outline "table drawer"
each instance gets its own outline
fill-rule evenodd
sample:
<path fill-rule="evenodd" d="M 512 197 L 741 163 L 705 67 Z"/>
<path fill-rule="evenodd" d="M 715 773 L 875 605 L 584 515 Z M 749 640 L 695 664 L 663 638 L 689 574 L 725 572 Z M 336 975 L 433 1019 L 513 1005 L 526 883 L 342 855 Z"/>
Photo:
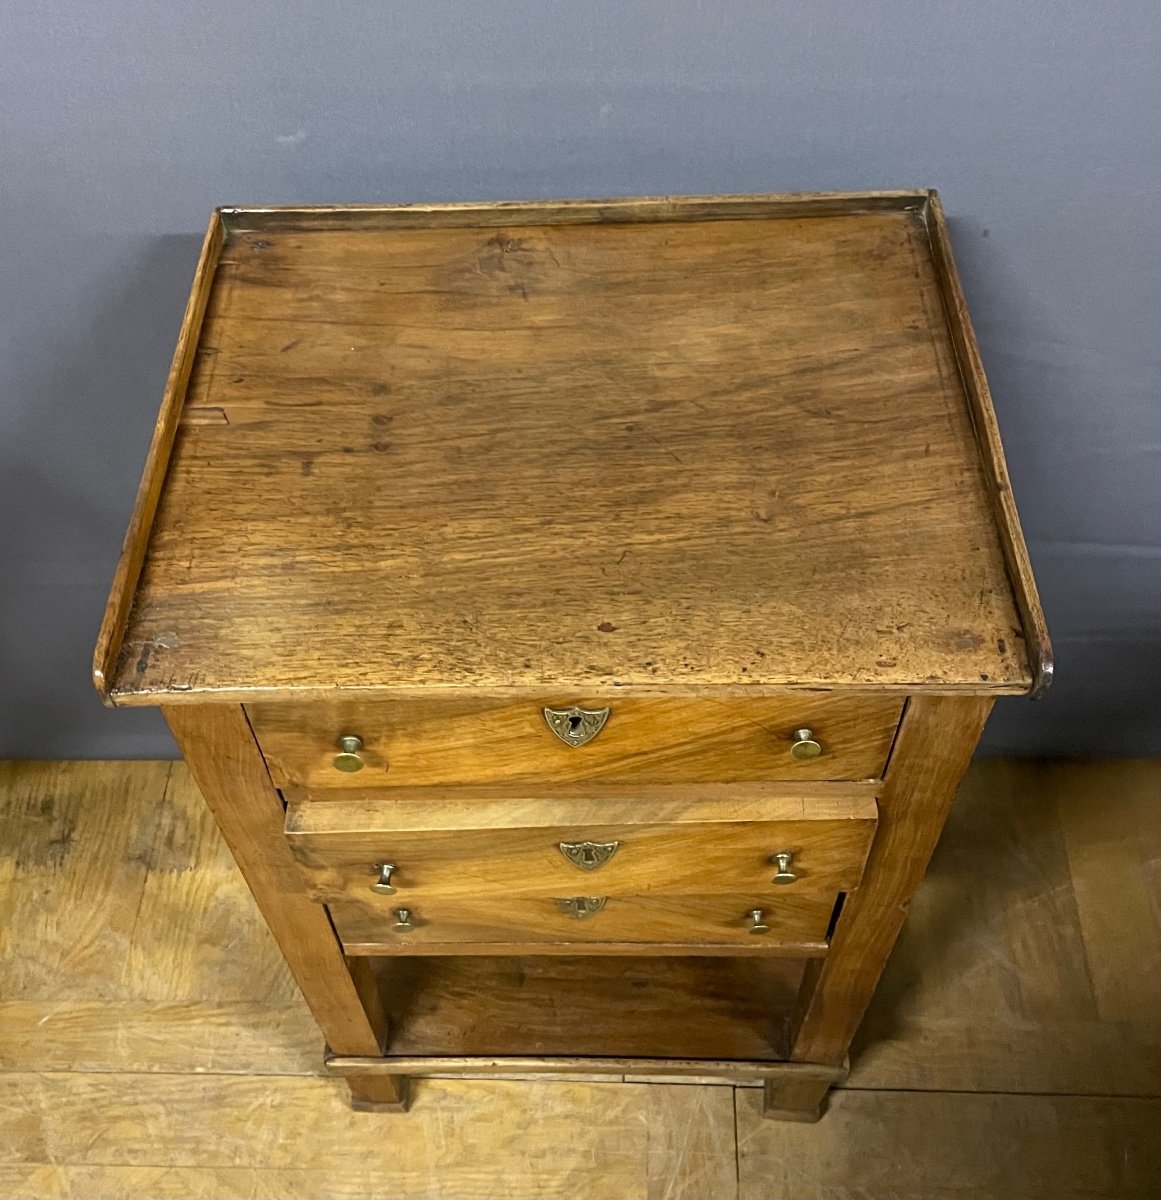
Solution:
<path fill-rule="evenodd" d="M 901 713 L 900 699 L 866 696 L 839 698 L 796 693 L 769 697 L 681 697 L 601 699 L 553 696 L 531 699 L 393 700 L 251 704 L 246 710 L 275 783 L 280 787 L 345 788 L 618 780 L 646 783 L 742 782 L 768 780 L 859 780 L 881 775 Z M 583 714 L 607 711 L 599 732 L 582 744 L 574 744 L 600 722 Z M 344 737 L 355 738 L 353 753 L 344 755 L 340 743 Z M 554 732 L 545 710 L 555 713 L 561 733 Z"/>
<path fill-rule="evenodd" d="M 510 790 L 501 795 L 468 789 L 403 789 L 374 792 L 288 793 L 286 836 L 315 898 L 331 904 L 357 904 L 374 912 L 431 899 L 487 899 L 495 905 L 510 895 L 551 898 L 582 893 L 693 896 L 743 892 L 761 896 L 835 895 L 858 885 L 875 828 L 877 811 L 871 785 L 814 785 L 813 794 L 788 793 L 783 785 L 641 786 L 632 790 L 587 784 L 582 795 L 564 788 L 547 798 Z"/>
<path fill-rule="evenodd" d="M 600 953 L 603 948 L 680 947 L 687 953 L 710 947 L 747 953 L 784 952 L 789 944 L 806 953 L 823 951 L 837 896 L 812 893 L 773 896 L 759 892 L 676 897 L 605 894 L 592 890 L 584 894 L 540 898 L 499 893 L 471 898 L 438 898 L 405 907 L 399 900 L 377 905 L 374 898 L 345 900 L 329 905 L 332 920 L 347 953 L 356 955 L 494 953 L 518 947 L 521 952 Z"/>

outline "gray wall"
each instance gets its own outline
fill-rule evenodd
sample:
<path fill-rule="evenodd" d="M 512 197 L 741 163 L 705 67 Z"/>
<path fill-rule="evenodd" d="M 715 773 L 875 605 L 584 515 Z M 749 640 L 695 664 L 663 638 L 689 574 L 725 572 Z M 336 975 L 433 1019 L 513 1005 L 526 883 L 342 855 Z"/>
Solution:
<path fill-rule="evenodd" d="M 88 684 L 90 650 L 134 493 L 207 213 L 217 203 L 391 201 L 936 186 L 944 193 L 1057 650 L 1058 684 L 1043 702 L 1001 702 L 987 734 L 990 749 L 1039 753 L 1161 753 L 1161 538 L 1159 362 L 1161 297 L 1161 8 L 1153 0 L 749 2 L 489 0 L 321 3 L 309 0 L 43 0 L 35 6 L 0 0 L 0 479 L 3 531 L 0 553 L 0 756 L 135 756 L 173 753 L 156 713 L 103 711 Z"/>

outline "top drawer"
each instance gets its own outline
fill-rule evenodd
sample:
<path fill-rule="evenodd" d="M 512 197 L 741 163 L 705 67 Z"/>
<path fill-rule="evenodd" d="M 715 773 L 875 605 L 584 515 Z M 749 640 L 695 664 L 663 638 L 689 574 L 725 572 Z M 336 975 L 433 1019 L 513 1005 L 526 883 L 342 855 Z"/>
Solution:
<path fill-rule="evenodd" d="M 391 700 L 252 704 L 247 713 L 276 785 L 318 788 L 412 786 L 530 782 L 632 781 L 642 783 L 749 782 L 767 780 L 852 781 L 880 776 L 903 708 L 900 699 L 866 696 L 839 698 L 791 694 L 772 697 L 596 699 L 554 696 L 533 699 Z M 609 711 L 600 731 L 582 744 L 569 744 L 584 737 L 586 724 L 570 711 Z M 336 762 L 344 736 L 359 739 L 356 755 Z M 544 709 L 558 711 L 562 737 L 552 730 Z"/>

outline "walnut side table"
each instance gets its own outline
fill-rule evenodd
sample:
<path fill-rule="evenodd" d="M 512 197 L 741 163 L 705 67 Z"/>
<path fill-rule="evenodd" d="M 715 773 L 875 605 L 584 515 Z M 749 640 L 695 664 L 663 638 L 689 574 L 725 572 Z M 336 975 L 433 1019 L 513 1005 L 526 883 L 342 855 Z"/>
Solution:
<path fill-rule="evenodd" d="M 225 208 L 213 214 L 95 657 L 95 685 L 111 705 L 159 705 L 328 1043 L 327 1061 L 361 1108 L 405 1109 L 410 1077 L 431 1072 L 709 1076 L 764 1083 L 769 1115 L 814 1120 L 836 1081 L 995 696 L 1038 693 L 1051 677 L 1050 648 L 1008 482 L 991 404 L 935 192 L 906 192 L 387 207 Z"/>

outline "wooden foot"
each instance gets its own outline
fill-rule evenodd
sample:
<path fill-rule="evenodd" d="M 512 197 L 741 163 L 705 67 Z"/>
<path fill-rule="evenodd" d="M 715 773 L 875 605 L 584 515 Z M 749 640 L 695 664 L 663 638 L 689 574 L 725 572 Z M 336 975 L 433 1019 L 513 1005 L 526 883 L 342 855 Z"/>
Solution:
<path fill-rule="evenodd" d="M 824 1113 L 829 1090 L 845 1076 L 846 1070 L 821 1067 L 817 1071 L 788 1074 L 767 1078 L 764 1082 L 764 1095 L 763 1116 L 772 1119 L 810 1123 L 817 1122 Z"/>
<path fill-rule="evenodd" d="M 361 1075 L 350 1075 L 346 1077 L 351 1093 L 351 1106 L 355 1111 L 368 1112 L 407 1112 L 410 1098 L 410 1076 L 383 1074 L 366 1074 Z"/>

